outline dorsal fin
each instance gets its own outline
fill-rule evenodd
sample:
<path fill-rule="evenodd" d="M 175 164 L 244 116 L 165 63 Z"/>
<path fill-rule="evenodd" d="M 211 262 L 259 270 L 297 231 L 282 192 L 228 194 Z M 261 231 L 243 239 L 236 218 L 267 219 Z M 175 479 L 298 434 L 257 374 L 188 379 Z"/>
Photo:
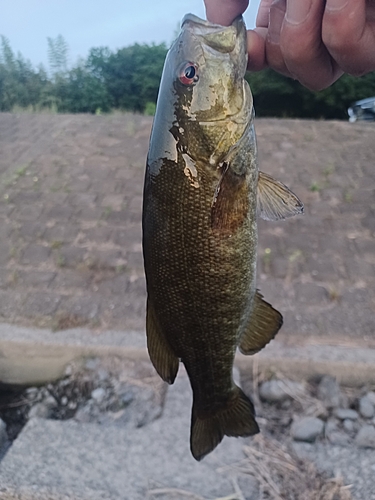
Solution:
<path fill-rule="evenodd" d="M 282 183 L 274 179 L 269 175 L 259 171 L 257 195 L 258 197 L 258 214 L 262 219 L 274 221 L 291 217 L 303 213 L 304 209 L 303 203 L 299 199 L 289 188 Z"/>

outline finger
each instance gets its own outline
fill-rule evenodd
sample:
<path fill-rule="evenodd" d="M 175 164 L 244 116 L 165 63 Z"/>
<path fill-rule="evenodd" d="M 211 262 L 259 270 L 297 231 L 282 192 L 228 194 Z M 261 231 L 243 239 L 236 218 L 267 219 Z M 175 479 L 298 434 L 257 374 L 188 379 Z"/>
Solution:
<path fill-rule="evenodd" d="M 271 5 L 273 1 L 274 0 L 261 0 L 258 10 L 258 12 L 256 20 L 256 26 L 259 27 L 268 27 L 269 21 L 269 16 Z"/>
<path fill-rule="evenodd" d="M 325 0 L 288 0 L 285 18 L 280 33 L 280 45 L 282 48 L 282 54 L 286 68 L 294 78 L 299 80 L 302 84 L 312 90 L 320 90 L 330 85 L 341 76 L 342 72 L 337 65 L 324 45 L 321 34 L 321 26 L 324 12 Z"/>
<path fill-rule="evenodd" d="M 229 26 L 234 20 L 238 16 L 244 13 L 248 6 L 250 0 L 204 0 L 205 5 L 206 9 L 206 14 L 207 20 L 213 23 L 218 24 L 225 26 Z"/>
<path fill-rule="evenodd" d="M 323 21 L 322 32 L 322 38 L 326 47 L 333 58 L 342 69 L 343 71 L 356 76 L 359 76 L 371 71 L 375 70 L 375 2 L 363 0 L 327 0 Z"/>
<path fill-rule="evenodd" d="M 267 28 L 256 28 L 253 30 L 248 30 L 247 33 L 248 60 L 248 70 L 253 71 L 259 71 L 263 69 L 267 66 L 266 62 L 265 51 L 265 41 L 267 33 Z"/>
<path fill-rule="evenodd" d="M 269 14 L 269 19 L 268 30 L 266 40 L 266 59 L 268 66 L 285 75 L 290 76 L 290 73 L 285 63 L 280 41 L 281 30 L 283 25 L 285 16 L 287 3 L 286 0 L 277 0 L 272 2 Z"/>

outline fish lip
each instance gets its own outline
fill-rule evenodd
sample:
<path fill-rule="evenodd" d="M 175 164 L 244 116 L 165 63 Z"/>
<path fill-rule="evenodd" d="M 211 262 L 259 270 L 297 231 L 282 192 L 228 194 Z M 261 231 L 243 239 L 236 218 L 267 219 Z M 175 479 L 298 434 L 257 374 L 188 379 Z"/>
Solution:
<path fill-rule="evenodd" d="M 187 13 L 183 18 L 181 24 L 181 29 L 188 22 L 192 23 L 196 28 L 199 28 L 203 31 L 199 34 L 204 34 L 204 32 L 211 31 L 218 31 L 231 30 L 234 26 L 239 32 L 241 23 L 243 23 L 243 19 L 242 15 L 237 16 L 234 20 L 231 25 L 227 26 L 222 25 L 208 21 L 197 16 L 191 13 Z"/>

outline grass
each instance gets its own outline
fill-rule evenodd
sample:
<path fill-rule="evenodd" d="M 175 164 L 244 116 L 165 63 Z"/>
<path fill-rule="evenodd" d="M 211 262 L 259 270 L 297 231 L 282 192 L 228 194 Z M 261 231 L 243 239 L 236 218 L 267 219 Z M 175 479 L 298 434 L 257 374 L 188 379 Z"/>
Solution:
<path fill-rule="evenodd" d="M 331 302 L 338 301 L 340 300 L 341 296 L 341 294 L 339 290 L 333 286 L 330 286 L 328 290 L 328 297 Z"/>
<path fill-rule="evenodd" d="M 344 201 L 347 203 L 352 203 L 353 199 L 353 195 L 351 191 L 348 188 L 346 191 L 345 189 L 344 196 Z"/>
<path fill-rule="evenodd" d="M 123 264 L 121 264 L 116 266 L 116 274 L 121 274 L 121 273 L 125 272 L 126 266 Z"/>
<path fill-rule="evenodd" d="M 64 267 L 65 267 L 66 263 L 65 257 L 60 254 L 57 257 L 56 261 L 56 265 L 61 268 Z"/>
<path fill-rule="evenodd" d="M 252 475 L 259 481 L 262 492 L 269 498 L 273 500 L 284 500 L 288 499 L 299 500 L 351 500 L 351 495 L 348 487 L 344 485 L 341 478 L 325 479 L 311 462 L 299 459 L 295 456 L 284 446 L 275 440 L 259 435 L 254 438 L 251 445 L 244 447 L 246 459 L 234 468 L 244 473 Z"/>
<path fill-rule="evenodd" d="M 15 172 L 15 174 L 17 178 L 22 176 L 26 175 L 27 167 L 28 169 L 28 164 L 25 164 L 18 168 Z"/>
<path fill-rule="evenodd" d="M 17 256 L 17 252 L 18 253 L 16 248 L 15 247 L 11 247 L 10 252 L 9 250 L 9 255 L 11 258 L 15 258 Z"/>
<path fill-rule="evenodd" d="M 218 469 L 218 473 L 225 475 L 232 481 L 234 492 L 229 496 L 212 499 L 208 499 L 192 492 L 173 488 L 158 488 L 149 490 L 146 498 L 153 500 L 160 498 L 164 500 L 186 499 L 197 500 L 245 500 L 245 493 L 239 487 L 236 477 L 250 475 L 259 483 L 259 500 L 352 500 L 349 486 L 345 486 L 341 477 L 327 478 L 322 475 L 310 461 L 299 459 L 283 445 L 278 441 L 257 434 L 252 440 L 251 445 L 243 447 L 245 458 L 238 463 Z"/>
<path fill-rule="evenodd" d="M 113 211 L 112 207 L 108 206 L 106 208 L 105 206 L 103 213 L 102 212 L 102 217 L 103 219 L 107 219 L 112 212 Z"/>
<path fill-rule="evenodd" d="M 289 262 L 293 263 L 294 262 L 298 260 L 303 256 L 303 252 L 299 249 L 295 249 L 297 250 L 292 251 L 290 255 L 289 256 Z"/>
<path fill-rule="evenodd" d="M 313 181 L 310 186 L 310 191 L 315 192 L 320 192 L 322 188 L 316 181 Z"/>
<path fill-rule="evenodd" d="M 332 174 L 333 174 L 335 170 L 335 166 L 334 163 L 328 163 L 326 168 L 323 170 L 323 174 L 326 178 L 327 181 L 328 179 L 328 177 Z"/>
<path fill-rule="evenodd" d="M 17 114 L 32 114 L 36 113 L 45 114 L 57 114 L 58 110 L 56 104 L 52 104 L 48 106 L 35 105 L 35 106 L 31 105 L 24 107 L 18 105 L 14 105 L 11 110 L 12 113 Z"/>
<path fill-rule="evenodd" d="M 55 240 L 51 242 L 50 247 L 52 249 L 57 249 L 61 248 L 61 247 L 63 244 L 63 242 L 59 240 Z"/>

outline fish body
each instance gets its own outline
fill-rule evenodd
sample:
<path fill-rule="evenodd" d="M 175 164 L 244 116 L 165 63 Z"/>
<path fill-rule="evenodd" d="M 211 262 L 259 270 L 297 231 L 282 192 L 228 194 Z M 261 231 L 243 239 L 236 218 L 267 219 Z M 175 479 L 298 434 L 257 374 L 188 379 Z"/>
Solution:
<path fill-rule="evenodd" d="M 244 78 L 247 62 L 245 24 L 240 16 L 228 27 L 215 25 L 189 14 L 183 19 L 181 32 L 168 53 L 164 67 L 151 137 L 145 177 L 143 214 L 143 248 L 148 297 L 146 324 L 148 351 L 158 374 L 169 383 L 174 383 L 180 359 L 185 365 L 193 392 L 191 435 L 191 452 L 198 461 L 215 448 L 224 436 L 248 436 L 259 432 L 252 402 L 233 381 L 232 371 L 236 348 L 247 354 L 257 352 L 273 338 L 283 323 L 281 315 L 267 303 L 256 289 L 257 211 L 267 219 L 283 218 L 302 210 L 295 196 L 285 186 L 266 175 L 258 172 L 256 143 L 253 122 L 254 114 L 250 89 Z"/>

